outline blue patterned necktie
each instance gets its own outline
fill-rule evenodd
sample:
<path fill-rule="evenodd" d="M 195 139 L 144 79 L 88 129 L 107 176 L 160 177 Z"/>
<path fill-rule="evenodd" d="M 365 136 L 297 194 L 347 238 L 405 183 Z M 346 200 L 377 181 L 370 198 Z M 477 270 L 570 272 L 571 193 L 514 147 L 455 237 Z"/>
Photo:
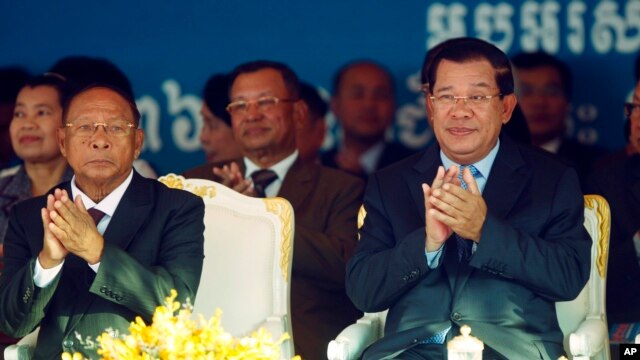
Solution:
<path fill-rule="evenodd" d="M 471 255 L 472 251 L 473 242 L 462 237 L 457 234 L 455 234 L 458 252 L 458 258 L 459 262 L 463 262 L 467 260 Z M 462 165 L 460 169 L 458 176 L 458 180 L 459 180 L 463 189 L 468 190 L 468 186 L 464 180 L 462 175 L 464 169 L 468 167 L 472 175 L 476 178 L 480 175 L 479 171 L 472 165 Z"/>

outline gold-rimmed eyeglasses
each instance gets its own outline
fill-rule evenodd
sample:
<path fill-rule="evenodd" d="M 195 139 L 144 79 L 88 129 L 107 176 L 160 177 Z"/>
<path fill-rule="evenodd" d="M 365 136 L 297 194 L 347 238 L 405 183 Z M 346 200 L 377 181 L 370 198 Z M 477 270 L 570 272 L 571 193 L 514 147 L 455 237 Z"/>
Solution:
<path fill-rule="evenodd" d="M 232 102 L 227 105 L 226 110 L 232 115 L 237 115 L 246 114 L 249 110 L 252 105 L 255 105 L 259 111 L 263 112 L 267 112 L 273 110 L 279 102 L 295 102 L 299 99 L 280 98 L 273 96 L 265 96 L 254 100 L 239 100 Z"/>
<path fill-rule="evenodd" d="M 640 104 L 638 103 L 625 103 L 624 106 L 624 112 L 626 117 L 628 118 L 632 116 L 633 115 L 638 116 L 636 115 L 640 115 Z"/>
<path fill-rule="evenodd" d="M 135 127 L 133 123 L 125 121 L 116 121 L 107 123 L 93 122 L 87 121 L 85 122 L 80 122 L 66 123 L 64 127 L 70 128 L 71 134 L 80 137 L 89 137 L 96 133 L 98 127 L 102 126 L 105 132 L 108 136 L 119 137 L 125 137 L 131 133 L 131 129 Z"/>
<path fill-rule="evenodd" d="M 429 97 L 435 106 L 448 107 L 453 106 L 457 104 L 459 100 L 463 100 L 464 104 L 468 106 L 474 107 L 478 107 L 483 106 L 489 103 L 491 99 L 496 98 L 501 98 L 503 95 L 500 93 L 493 95 L 481 95 L 461 96 L 447 95 L 431 96 Z"/>

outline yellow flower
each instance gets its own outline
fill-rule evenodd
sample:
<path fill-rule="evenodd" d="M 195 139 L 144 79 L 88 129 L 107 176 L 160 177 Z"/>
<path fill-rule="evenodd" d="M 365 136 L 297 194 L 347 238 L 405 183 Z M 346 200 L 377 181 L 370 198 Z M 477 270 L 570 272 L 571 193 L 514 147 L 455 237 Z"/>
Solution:
<path fill-rule="evenodd" d="M 177 292 L 173 289 L 170 294 L 165 300 L 165 304 L 157 307 L 154 313 L 152 322 L 149 326 L 138 316 L 130 325 L 128 334 L 119 338 L 114 338 L 109 332 L 105 332 L 96 339 L 99 345 L 98 353 L 104 360 L 175 360 L 192 359 L 223 360 L 275 360 L 280 358 L 280 345 L 291 338 L 286 333 L 274 342 L 272 336 L 268 331 L 262 328 L 247 337 L 236 339 L 224 330 L 221 325 L 221 319 L 222 311 L 217 308 L 214 316 L 208 320 L 199 314 L 197 321 L 192 318 L 192 308 L 189 304 L 183 305 L 176 301 Z M 62 360 L 82 360 L 82 355 L 76 354 L 63 353 Z M 301 360 L 298 355 L 292 360 Z"/>

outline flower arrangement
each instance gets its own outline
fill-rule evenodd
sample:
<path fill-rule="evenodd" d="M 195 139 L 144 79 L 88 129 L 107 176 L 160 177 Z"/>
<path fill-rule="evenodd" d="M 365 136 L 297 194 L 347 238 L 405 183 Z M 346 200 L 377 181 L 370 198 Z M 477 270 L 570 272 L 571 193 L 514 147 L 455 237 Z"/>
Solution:
<path fill-rule="evenodd" d="M 221 325 L 221 310 L 217 309 L 215 315 L 208 321 L 200 314 L 198 321 L 191 319 L 192 308 L 190 304 L 182 305 L 176 301 L 177 292 L 172 290 L 171 295 L 166 298 L 165 304 L 157 307 L 154 313 L 152 324 L 148 325 L 138 316 L 129 328 L 130 334 L 120 337 L 113 337 L 113 331 L 108 330 L 99 336 L 97 340 L 99 346 L 98 353 L 104 360 L 146 360 L 157 359 L 161 360 L 196 359 L 223 360 L 275 360 L 280 359 L 280 344 L 289 338 L 288 334 L 284 334 L 279 340 L 273 342 L 271 334 L 262 328 L 248 337 L 238 339 L 225 332 Z M 62 360 L 81 360 L 83 356 L 78 353 L 74 354 L 63 353 Z M 296 355 L 293 360 L 301 360 Z"/>

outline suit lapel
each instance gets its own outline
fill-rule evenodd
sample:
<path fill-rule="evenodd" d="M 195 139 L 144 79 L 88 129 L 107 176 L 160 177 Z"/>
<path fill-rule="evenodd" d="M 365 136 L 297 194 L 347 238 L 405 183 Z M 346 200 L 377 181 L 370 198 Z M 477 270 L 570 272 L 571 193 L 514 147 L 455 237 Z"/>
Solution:
<path fill-rule="evenodd" d="M 490 172 L 488 180 L 483 193 L 483 197 L 486 203 L 488 211 L 499 218 L 505 218 L 517 201 L 524 190 L 531 175 L 530 171 L 526 166 L 518 147 L 508 137 L 501 137 L 501 141 L 500 148 Z"/>
<path fill-rule="evenodd" d="M 483 194 L 483 198 L 487 206 L 487 211 L 499 218 L 505 219 L 522 194 L 530 177 L 530 170 L 525 165 L 518 148 L 511 140 L 505 137 L 501 137 L 500 148 L 492 166 Z M 455 288 L 454 297 L 458 294 L 460 289 L 464 288 L 470 276 L 475 269 L 465 264 L 459 267 Z"/>
<path fill-rule="evenodd" d="M 436 144 L 428 148 L 420 159 L 416 163 L 413 168 L 414 171 L 408 174 L 406 178 L 406 182 L 419 213 L 424 220 L 425 214 L 424 196 L 421 184 L 426 183 L 431 186 L 437 172 L 438 166 L 442 165 L 439 154 L 439 148 Z"/>
<path fill-rule="evenodd" d="M 113 215 L 103 236 L 105 241 L 105 245 L 116 247 L 126 250 L 138 231 L 146 222 L 150 218 L 150 214 L 154 203 L 151 188 L 144 186 L 145 179 L 134 171 L 132 180 L 119 203 Z M 95 274 L 87 274 L 88 271 L 92 271 L 84 261 L 74 256 L 76 262 L 81 262 L 80 268 L 84 269 L 83 275 L 78 281 L 83 281 L 85 285 L 79 284 L 79 289 L 85 289 L 78 296 L 76 305 L 71 318 L 67 327 L 67 333 L 71 332 L 86 312 L 97 296 L 88 291 Z"/>
<path fill-rule="evenodd" d="M 287 172 L 277 195 L 288 200 L 294 209 L 299 209 L 304 200 L 307 198 L 314 187 L 311 183 L 317 178 L 317 169 L 315 166 L 304 164 L 298 157 L 294 163 Z"/>
<path fill-rule="evenodd" d="M 426 210 L 424 202 L 424 196 L 421 185 L 423 183 L 432 184 L 437 172 L 438 167 L 442 165 L 440 157 L 440 148 L 435 144 L 427 149 L 422 157 L 416 163 L 413 168 L 414 172 L 409 173 L 406 178 L 406 183 L 415 202 L 420 218 L 421 223 L 424 223 L 425 219 Z M 455 246 L 455 241 L 451 241 L 447 240 L 446 244 L 449 244 L 445 248 L 441 260 L 442 265 L 446 272 L 450 287 L 453 291 L 456 281 L 456 276 L 458 269 L 458 262 L 456 257 L 457 253 Z"/>

